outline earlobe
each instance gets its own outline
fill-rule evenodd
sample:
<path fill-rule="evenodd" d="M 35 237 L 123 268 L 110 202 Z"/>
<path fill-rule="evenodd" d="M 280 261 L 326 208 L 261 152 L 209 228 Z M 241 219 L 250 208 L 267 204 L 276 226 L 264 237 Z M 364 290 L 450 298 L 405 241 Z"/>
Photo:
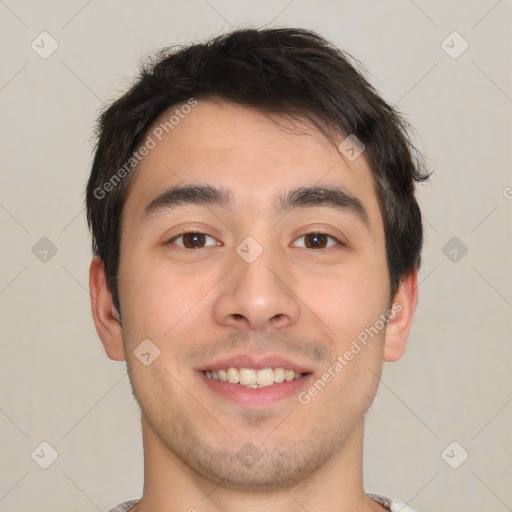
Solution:
<path fill-rule="evenodd" d="M 96 256 L 90 264 L 89 281 L 92 314 L 97 332 L 101 340 L 107 355 L 110 359 L 120 361 L 125 360 L 125 354 L 123 344 L 122 330 L 119 314 L 113 303 L 112 296 L 106 282 L 106 276 L 103 262 Z"/>
<path fill-rule="evenodd" d="M 405 351 L 407 339 L 409 333 L 413 315 L 416 307 L 418 298 L 417 279 L 417 271 L 415 270 L 402 280 L 393 301 L 392 307 L 389 316 L 389 322 L 386 328 L 384 355 L 384 360 L 388 362 L 392 362 L 401 358 Z"/>

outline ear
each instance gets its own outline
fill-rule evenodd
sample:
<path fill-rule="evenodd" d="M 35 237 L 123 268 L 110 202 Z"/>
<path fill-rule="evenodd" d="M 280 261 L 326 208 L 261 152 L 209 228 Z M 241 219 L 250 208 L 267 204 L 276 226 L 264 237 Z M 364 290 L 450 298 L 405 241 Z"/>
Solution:
<path fill-rule="evenodd" d="M 405 277 L 401 282 L 392 304 L 392 308 L 389 317 L 389 322 L 386 328 L 384 354 L 384 360 L 388 362 L 392 362 L 401 358 L 405 351 L 407 338 L 409 333 L 413 315 L 418 301 L 417 276 L 417 271 L 415 270 Z"/>
<path fill-rule="evenodd" d="M 91 263 L 89 275 L 89 282 L 92 314 L 97 332 L 101 340 L 107 355 L 110 359 L 120 361 L 125 360 L 125 354 L 123 345 L 122 328 L 120 322 L 120 317 L 112 301 L 112 295 L 107 286 L 105 269 L 102 261 L 99 257 L 95 257 Z"/>

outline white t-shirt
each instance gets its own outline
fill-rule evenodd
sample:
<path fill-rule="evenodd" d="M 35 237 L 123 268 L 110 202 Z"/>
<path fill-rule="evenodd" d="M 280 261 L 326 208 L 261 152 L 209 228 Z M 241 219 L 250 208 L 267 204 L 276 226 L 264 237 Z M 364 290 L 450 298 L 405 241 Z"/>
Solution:
<path fill-rule="evenodd" d="M 414 512 L 413 510 L 399 501 L 389 497 L 372 494 L 368 494 L 373 500 L 387 508 L 391 512 Z M 131 508 L 137 504 L 138 500 L 131 500 L 122 503 L 110 510 L 109 512 L 129 512 Z"/>

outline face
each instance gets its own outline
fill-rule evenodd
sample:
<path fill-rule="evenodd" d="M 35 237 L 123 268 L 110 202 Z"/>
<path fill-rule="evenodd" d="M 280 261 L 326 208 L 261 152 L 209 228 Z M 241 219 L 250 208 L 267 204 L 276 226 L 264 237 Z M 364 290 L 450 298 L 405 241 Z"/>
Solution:
<path fill-rule="evenodd" d="M 362 424 L 363 417 L 375 394 L 382 363 L 385 339 L 382 316 L 389 307 L 389 278 L 386 263 L 383 222 L 370 171 L 363 156 L 349 161 L 310 124 L 298 124 L 284 118 L 270 118 L 253 110 L 220 102 L 200 101 L 141 161 L 123 209 L 119 285 L 125 355 L 133 387 L 149 434 L 171 458 L 185 464 L 196 473 L 235 488 L 260 489 L 297 482 L 341 454 Z M 146 365 L 135 356 L 143 339 L 145 350 Z M 377 331 L 362 344 L 363 332 L 372 326 Z"/>

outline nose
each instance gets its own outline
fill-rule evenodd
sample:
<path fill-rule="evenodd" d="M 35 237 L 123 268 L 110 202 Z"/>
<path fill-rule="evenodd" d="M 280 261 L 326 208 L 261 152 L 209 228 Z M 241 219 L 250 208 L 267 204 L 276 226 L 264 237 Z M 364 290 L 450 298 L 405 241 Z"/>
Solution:
<path fill-rule="evenodd" d="M 298 321 L 300 314 L 300 301 L 291 288 L 283 264 L 279 265 L 277 261 L 272 259 L 269 251 L 264 251 L 254 262 L 248 263 L 236 254 L 234 256 L 234 264 L 223 283 L 214 304 L 214 316 L 218 324 L 244 329 L 261 330 L 291 326 Z"/>

